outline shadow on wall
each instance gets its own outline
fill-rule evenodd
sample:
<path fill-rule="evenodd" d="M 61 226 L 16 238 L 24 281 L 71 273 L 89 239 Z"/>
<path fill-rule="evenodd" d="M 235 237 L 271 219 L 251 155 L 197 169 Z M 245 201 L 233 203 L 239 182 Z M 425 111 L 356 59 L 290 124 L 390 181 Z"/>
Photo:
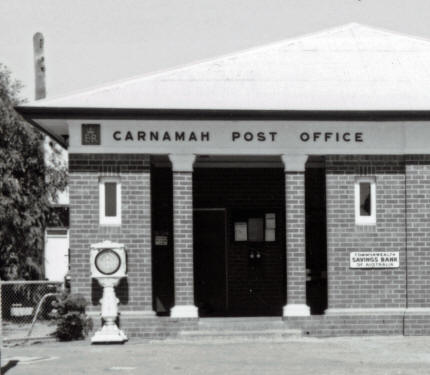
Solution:
<path fill-rule="evenodd" d="M 115 293 L 119 300 L 119 303 L 123 305 L 127 305 L 129 301 L 129 287 L 127 278 L 122 278 L 119 283 L 117 287 L 115 287 Z M 103 289 L 100 285 L 96 279 L 92 279 L 91 303 L 95 306 L 100 304 L 100 301 L 103 295 Z"/>

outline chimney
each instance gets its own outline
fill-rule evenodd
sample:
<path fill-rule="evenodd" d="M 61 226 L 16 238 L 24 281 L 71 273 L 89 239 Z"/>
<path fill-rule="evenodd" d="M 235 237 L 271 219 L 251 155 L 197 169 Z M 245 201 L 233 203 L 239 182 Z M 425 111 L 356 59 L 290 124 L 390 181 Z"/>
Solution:
<path fill-rule="evenodd" d="M 45 67 L 44 46 L 44 38 L 42 33 L 38 32 L 33 35 L 34 62 L 35 72 L 35 99 L 37 100 L 42 99 L 46 97 L 46 88 L 45 79 L 46 71 Z"/>

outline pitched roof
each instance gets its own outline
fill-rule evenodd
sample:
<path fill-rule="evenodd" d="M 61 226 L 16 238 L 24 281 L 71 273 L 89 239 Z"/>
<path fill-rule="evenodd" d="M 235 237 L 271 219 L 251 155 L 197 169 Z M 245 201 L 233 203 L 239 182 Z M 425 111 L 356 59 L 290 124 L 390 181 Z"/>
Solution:
<path fill-rule="evenodd" d="M 326 110 L 430 110 L 430 41 L 403 35 L 363 25 L 353 23 L 309 35 L 282 41 L 253 49 L 159 73 L 140 76 L 65 96 L 28 103 L 30 107 L 72 108 L 195 109 Z"/>

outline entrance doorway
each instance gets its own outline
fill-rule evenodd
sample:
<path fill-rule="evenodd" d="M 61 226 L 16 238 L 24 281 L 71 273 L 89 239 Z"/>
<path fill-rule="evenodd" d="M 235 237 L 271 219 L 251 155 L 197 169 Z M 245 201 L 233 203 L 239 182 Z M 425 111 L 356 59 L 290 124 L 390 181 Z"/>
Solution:
<path fill-rule="evenodd" d="M 198 209 L 194 211 L 194 269 L 195 303 L 199 310 L 199 316 L 216 316 L 225 315 L 228 309 L 227 269 L 226 242 L 226 213 L 225 209 Z"/>
<path fill-rule="evenodd" d="M 272 168 L 265 169 L 255 168 L 195 168 L 193 192 L 195 209 L 194 218 L 194 245 L 195 299 L 201 316 L 281 316 L 285 300 L 285 220 L 284 175 L 282 169 Z"/>

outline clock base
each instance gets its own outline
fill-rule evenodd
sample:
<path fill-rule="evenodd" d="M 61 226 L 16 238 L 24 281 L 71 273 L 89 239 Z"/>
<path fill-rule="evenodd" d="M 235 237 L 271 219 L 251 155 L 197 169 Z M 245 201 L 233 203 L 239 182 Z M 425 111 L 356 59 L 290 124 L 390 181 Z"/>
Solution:
<path fill-rule="evenodd" d="M 91 343 L 123 343 L 128 340 L 127 336 L 125 335 L 123 331 L 119 329 L 116 325 L 105 325 L 101 329 L 97 331 L 91 339 Z"/>
<path fill-rule="evenodd" d="M 112 276 L 110 277 L 99 277 L 97 279 L 103 288 L 103 296 L 101 300 L 101 316 L 104 322 L 102 328 L 98 331 L 95 334 L 91 340 L 92 343 L 122 343 L 127 341 L 127 337 L 122 330 L 119 329 L 116 323 L 116 320 L 118 316 L 118 305 L 119 301 L 115 294 L 114 287 L 118 285 L 120 278 Z"/>

